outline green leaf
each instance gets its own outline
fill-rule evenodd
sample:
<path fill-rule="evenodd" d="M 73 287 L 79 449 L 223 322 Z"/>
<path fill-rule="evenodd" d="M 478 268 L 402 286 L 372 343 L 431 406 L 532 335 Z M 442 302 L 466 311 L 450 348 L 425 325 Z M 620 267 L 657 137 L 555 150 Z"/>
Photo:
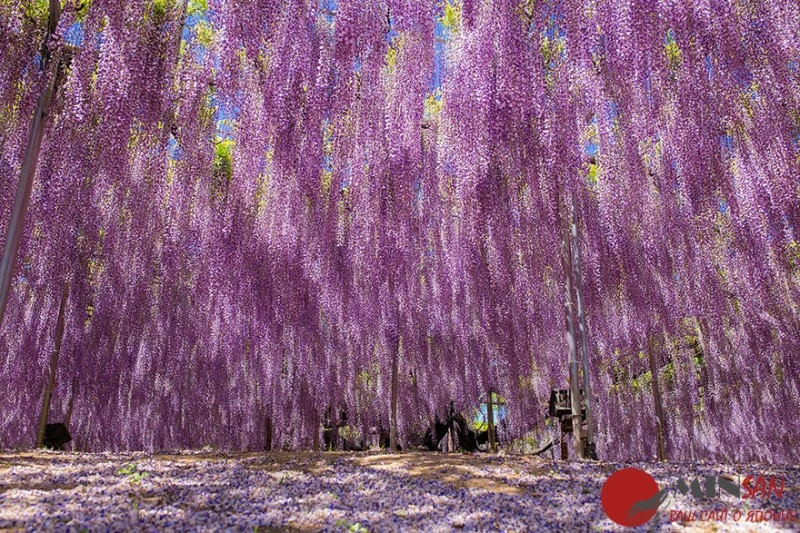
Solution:
<path fill-rule="evenodd" d="M 204 15 L 208 9 L 207 0 L 190 0 L 187 9 L 187 15 Z"/>

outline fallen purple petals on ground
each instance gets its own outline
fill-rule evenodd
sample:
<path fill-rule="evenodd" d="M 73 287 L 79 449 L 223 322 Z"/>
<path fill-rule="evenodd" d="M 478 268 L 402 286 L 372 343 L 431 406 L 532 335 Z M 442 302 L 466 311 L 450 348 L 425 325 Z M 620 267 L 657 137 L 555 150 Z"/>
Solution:
<path fill-rule="evenodd" d="M 648 471 L 661 487 L 674 487 L 680 478 L 690 479 L 707 475 L 771 475 L 785 478 L 785 492 L 781 498 L 768 501 L 735 499 L 726 495 L 704 503 L 674 490 L 662 511 L 644 528 L 680 531 L 767 531 L 796 529 L 799 523 L 767 521 L 760 523 L 706 521 L 670 522 L 669 510 L 749 509 L 798 510 L 800 468 L 756 465 L 648 463 L 559 462 L 522 456 L 494 456 L 422 453 L 230 454 L 215 452 L 172 452 L 168 454 L 119 453 L 90 454 L 38 452 L 0 454 L 0 531 L 115 531 L 138 530 L 213 531 L 488 531 L 568 531 L 623 530 L 608 519 L 599 501 L 603 483 L 613 471 L 632 466 Z"/>

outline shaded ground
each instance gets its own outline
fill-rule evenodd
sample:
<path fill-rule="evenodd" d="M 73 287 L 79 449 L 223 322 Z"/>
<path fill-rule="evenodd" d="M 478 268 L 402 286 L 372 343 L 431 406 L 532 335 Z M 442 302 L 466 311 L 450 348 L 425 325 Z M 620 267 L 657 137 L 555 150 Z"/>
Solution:
<path fill-rule="evenodd" d="M 142 453 L 96 454 L 37 452 L 33 453 L 0 453 L 0 531 L 94 530 L 291 531 L 455 531 L 497 530 L 514 531 L 568 531 L 623 530 L 607 518 L 600 504 L 601 486 L 612 472 L 633 465 L 650 473 L 661 487 L 675 488 L 679 478 L 691 479 L 707 475 L 776 476 L 785 478 L 784 496 L 767 501 L 735 499 L 729 496 L 702 502 L 671 489 L 672 497 L 642 530 L 711 531 L 753 531 L 800 530 L 800 522 L 774 521 L 751 523 L 741 521 L 670 522 L 669 510 L 754 509 L 800 511 L 800 467 L 728 465 L 624 464 L 599 462 L 568 463 L 523 456 L 500 456 L 423 453 L 378 454 L 374 453 L 305 453 L 231 454 L 200 452 L 149 455 Z"/>

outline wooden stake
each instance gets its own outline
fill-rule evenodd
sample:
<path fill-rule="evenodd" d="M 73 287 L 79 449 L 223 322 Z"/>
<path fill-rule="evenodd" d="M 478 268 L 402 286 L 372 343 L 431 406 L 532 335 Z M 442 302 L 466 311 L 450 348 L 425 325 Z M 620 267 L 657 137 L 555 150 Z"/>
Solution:
<path fill-rule="evenodd" d="M 36 446 L 41 448 L 44 443 L 45 433 L 50 407 L 51 399 L 54 386 L 64 331 L 65 313 L 69 290 L 69 283 L 65 283 L 63 289 L 59 309 L 55 334 L 55 342 L 53 351 L 51 355 L 48 377 L 44 390 L 42 406 L 38 428 Z"/>

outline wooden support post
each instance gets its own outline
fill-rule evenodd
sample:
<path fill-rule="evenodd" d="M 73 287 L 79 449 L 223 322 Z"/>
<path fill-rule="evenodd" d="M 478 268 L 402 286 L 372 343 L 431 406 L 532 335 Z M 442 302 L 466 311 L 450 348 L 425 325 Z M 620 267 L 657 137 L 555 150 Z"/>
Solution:
<path fill-rule="evenodd" d="M 391 399 L 390 440 L 390 452 L 397 452 L 397 414 L 398 392 L 398 367 L 399 349 L 399 337 L 397 342 L 392 341 L 392 347 L 393 353 L 392 358 L 391 381 Z"/>
<path fill-rule="evenodd" d="M 267 415 L 265 422 L 265 451 L 269 453 L 272 449 L 272 423 L 271 416 Z"/>
<path fill-rule="evenodd" d="M 43 137 L 46 120 L 53 97 L 56 91 L 60 66 L 60 62 L 53 69 L 40 97 L 31 122 L 30 131 L 18 182 L 18 186 L 8 228 L 0 266 L 0 325 L 2 324 L 10 292 L 14 269 L 17 259 L 36 170 Z M 49 0 L 50 9 L 46 42 L 57 27 L 61 12 L 59 0 Z M 49 69 L 50 55 L 45 45 L 42 49 L 42 70 Z"/>
<path fill-rule="evenodd" d="M 364 452 L 365 451 L 369 450 L 371 446 L 370 437 L 370 430 L 367 418 L 365 415 L 365 410 L 362 406 L 360 410 L 361 415 L 362 433 L 362 440 Z M 363 407 L 363 402 L 361 404 Z"/>
<path fill-rule="evenodd" d="M 566 204 L 563 200 L 559 202 L 561 221 L 561 259 L 564 278 L 564 304 L 566 337 L 568 349 L 569 380 L 571 395 L 572 427 L 573 442 L 576 458 L 583 458 L 581 402 L 579 381 L 573 306 L 572 265 L 570 239 L 570 222 Z"/>
<path fill-rule="evenodd" d="M 68 403 L 67 412 L 65 418 L 65 424 L 68 428 L 72 427 L 70 425 L 74 407 L 74 403 L 75 397 L 77 393 L 77 384 L 73 382 L 72 388 Z"/>
<path fill-rule="evenodd" d="M 313 423 L 313 452 L 319 452 L 320 446 L 320 430 L 319 413 L 315 410 L 315 417 Z"/>
<path fill-rule="evenodd" d="M 455 440 L 454 420 L 455 414 L 453 401 L 451 401 L 450 404 L 448 419 L 447 446 L 447 452 L 452 454 L 455 450 Z"/>
<path fill-rule="evenodd" d="M 490 388 L 488 393 L 487 412 L 488 440 L 488 445 L 490 453 L 497 453 L 497 445 L 494 432 L 494 406 L 492 389 Z"/>
<path fill-rule="evenodd" d="M 339 416 L 332 410 L 331 420 L 330 437 L 331 445 L 331 450 L 340 450 L 339 433 Z"/>
<path fill-rule="evenodd" d="M 71 421 L 74 409 L 74 403 L 78 392 L 78 388 L 77 379 L 73 376 L 73 380 L 64 423 L 69 430 L 72 426 Z M 73 451 L 78 449 L 78 444 L 75 440 L 79 437 L 77 435 L 68 445 Z"/>
<path fill-rule="evenodd" d="M 666 450 L 666 428 L 662 405 L 662 401 L 658 381 L 658 370 L 655 359 L 654 348 L 654 339 L 650 334 L 648 345 L 648 352 L 651 375 L 651 380 L 656 420 L 657 437 L 658 455 L 659 461 L 666 461 L 667 457 Z"/>
<path fill-rule="evenodd" d="M 378 423 L 376 439 L 376 447 L 380 450 L 383 446 L 383 440 L 382 442 L 383 434 L 383 426 L 382 417 L 379 413 L 378 418 Z"/>
<path fill-rule="evenodd" d="M 45 433 L 50 407 L 52 394 L 54 387 L 61 347 L 63 339 L 66 305 L 69 292 L 69 284 L 67 281 L 64 285 L 60 302 L 55 334 L 54 348 L 51 354 L 49 370 L 47 381 L 44 389 L 43 400 L 37 434 L 36 447 L 42 447 L 44 443 Z"/>

